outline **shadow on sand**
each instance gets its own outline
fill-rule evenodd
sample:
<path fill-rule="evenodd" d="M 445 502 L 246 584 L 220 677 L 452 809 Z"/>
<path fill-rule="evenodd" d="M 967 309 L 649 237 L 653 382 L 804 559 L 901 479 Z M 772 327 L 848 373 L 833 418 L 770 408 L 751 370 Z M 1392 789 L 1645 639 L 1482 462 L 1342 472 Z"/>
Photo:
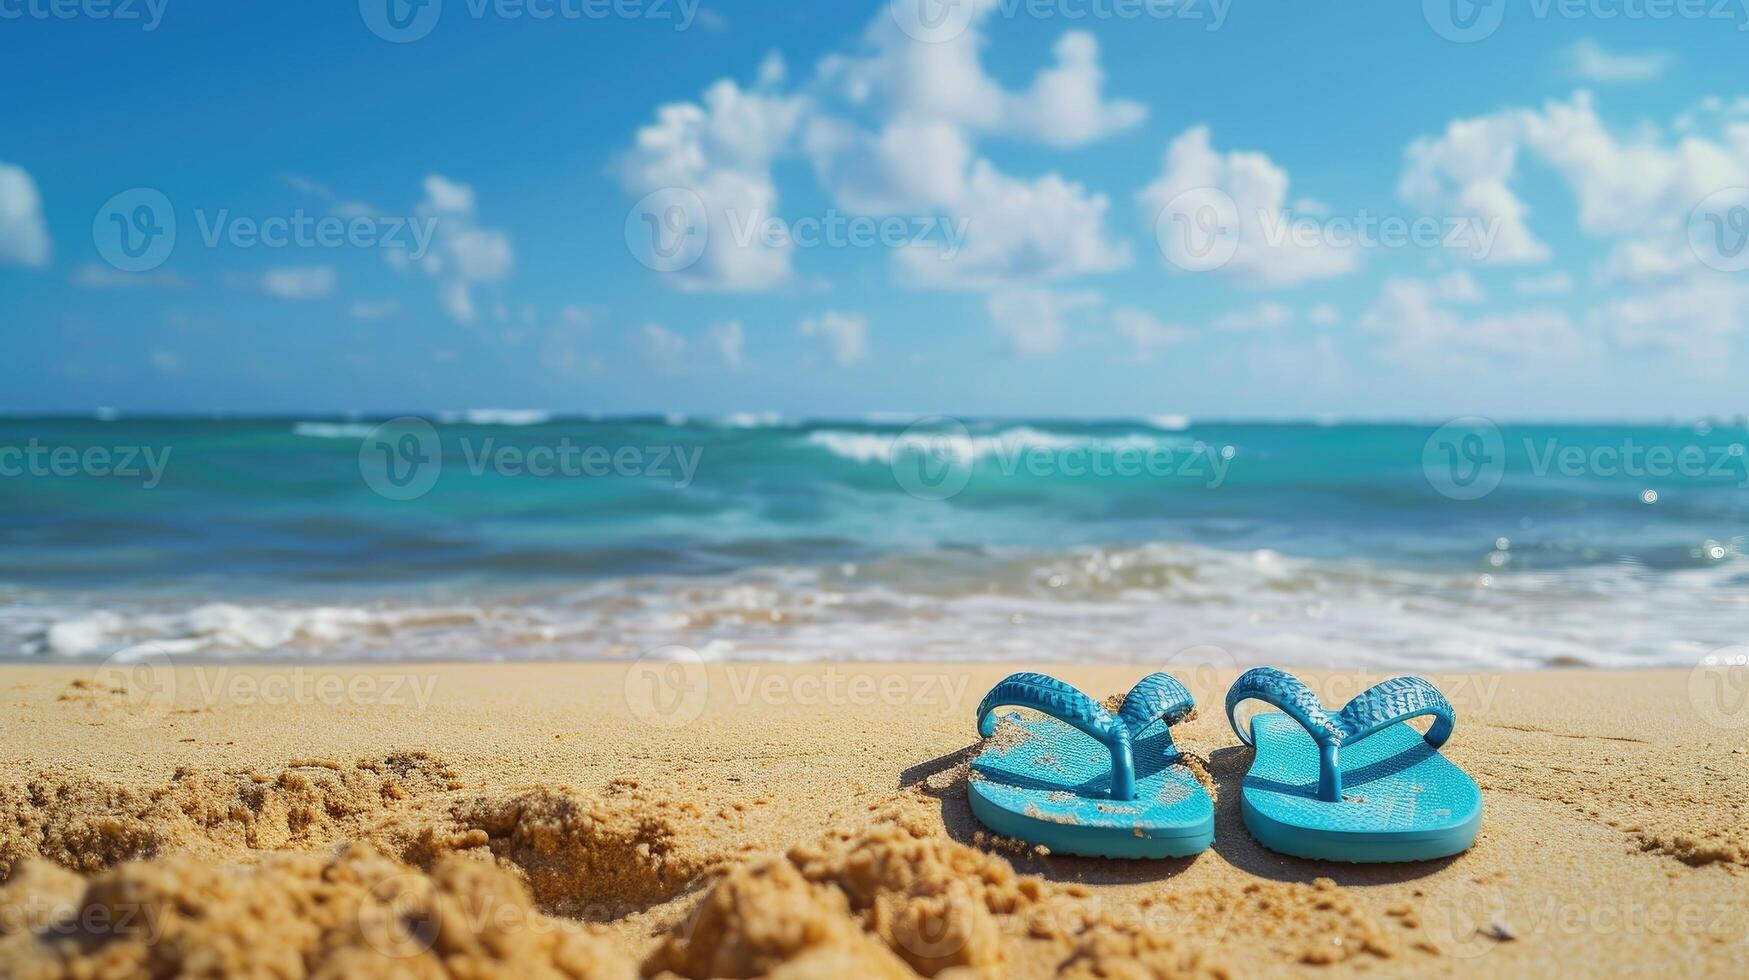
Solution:
<path fill-rule="evenodd" d="M 1053 881 L 1098 884 L 1130 884 L 1170 880 L 1200 860 L 1220 859 L 1249 874 L 1274 881 L 1309 883 L 1325 877 L 1344 887 L 1401 883 L 1433 874 L 1455 861 L 1455 857 L 1427 861 L 1385 864 L 1356 864 L 1302 859 L 1267 850 L 1255 841 L 1243 825 L 1240 790 L 1253 753 L 1248 746 L 1229 746 L 1214 750 L 1205 764 L 1217 787 L 1213 855 L 1151 860 L 1117 860 L 1059 855 L 1041 856 L 1031 852 L 1000 852 L 1022 873 L 1035 874 Z M 900 773 L 899 788 L 913 788 L 940 801 L 942 821 L 951 839 L 970 845 L 983 829 L 971 812 L 966 796 L 967 765 L 980 744 L 975 744 L 908 767 Z"/>

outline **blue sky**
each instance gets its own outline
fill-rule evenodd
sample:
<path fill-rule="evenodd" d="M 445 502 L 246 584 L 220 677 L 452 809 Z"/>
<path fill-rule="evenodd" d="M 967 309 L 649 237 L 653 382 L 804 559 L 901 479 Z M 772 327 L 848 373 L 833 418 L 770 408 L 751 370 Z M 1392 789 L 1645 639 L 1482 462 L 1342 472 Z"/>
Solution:
<path fill-rule="evenodd" d="M 1737 2 L 1476 7 L 1482 36 L 1464 39 L 1449 8 L 1429 3 L 1146 3 L 1142 0 L 896 0 L 890 4 L 441 0 L 392 43 L 380 4 L 0 3 L 0 78 L 14 94 L 0 126 L 0 323 L 13 355 L 5 360 L 0 410 L 386 411 L 510 406 L 554 411 L 1224 417 L 1655 417 L 1743 412 L 1740 379 L 1749 317 L 1749 15 Z M 345 240 L 253 241 L 253 231 L 301 221 Z M 170 251 L 128 258 L 119 240 L 156 227 Z M 1358 243 L 1350 229 L 1415 230 L 1425 243 Z M 948 17 L 935 37 L 914 22 L 920 1 Z M 680 219 L 656 259 L 647 220 Z"/>

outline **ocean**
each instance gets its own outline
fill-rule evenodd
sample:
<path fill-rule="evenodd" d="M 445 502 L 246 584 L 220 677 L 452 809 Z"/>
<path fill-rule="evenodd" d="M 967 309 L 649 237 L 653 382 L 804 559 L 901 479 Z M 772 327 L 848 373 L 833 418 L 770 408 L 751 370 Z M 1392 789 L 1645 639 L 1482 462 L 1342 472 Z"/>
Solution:
<path fill-rule="evenodd" d="M 1030 419 L 559 418 L 532 412 L 457 412 L 414 418 L 0 418 L 0 658 L 30 661 L 126 660 L 154 652 L 182 659 L 616 659 L 678 644 L 707 659 L 1172 662 L 1181 660 L 1420 670 L 1687 664 L 1740 642 L 1749 617 L 1749 432 L 1740 418 L 1666 425 L 1224 423 L 1175 417 L 1097 422 Z"/>

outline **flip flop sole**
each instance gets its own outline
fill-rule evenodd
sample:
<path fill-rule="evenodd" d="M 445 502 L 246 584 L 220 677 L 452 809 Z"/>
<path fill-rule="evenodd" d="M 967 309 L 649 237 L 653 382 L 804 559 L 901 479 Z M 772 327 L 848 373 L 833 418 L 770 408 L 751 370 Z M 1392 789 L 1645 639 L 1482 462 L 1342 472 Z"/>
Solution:
<path fill-rule="evenodd" d="M 1428 744 L 1417 730 L 1400 721 L 1341 751 L 1343 802 L 1318 800 L 1319 749 L 1303 726 L 1285 714 L 1271 713 L 1254 716 L 1250 723 L 1257 754 L 1241 788 L 1242 812 L 1247 829 L 1266 848 L 1292 856 L 1359 863 L 1429 860 L 1458 854 L 1473 845 L 1482 817 L 1481 793 L 1473 779 Z"/>
<path fill-rule="evenodd" d="M 1203 851 L 1213 842 L 1213 804 L 1206 791 L 1187 766 L 1164 763 L 1165 726 L 1157 721 L 1144 729 L 1135 744 L 1137 794 L 1133 800 L 1112 800 L 1108 793 L 1111 769 L 1110 752 L 1102 745 L 1054 717 L 1024 718 L 1009 714 L 1004 723 L 1018 726 L 1024 737 L 1001 739 L 973 760 L 968 796 L 975 817 L 996 833 L 1049 847 L 1053 853 L 1120 858 L 1186 857 Z"/>

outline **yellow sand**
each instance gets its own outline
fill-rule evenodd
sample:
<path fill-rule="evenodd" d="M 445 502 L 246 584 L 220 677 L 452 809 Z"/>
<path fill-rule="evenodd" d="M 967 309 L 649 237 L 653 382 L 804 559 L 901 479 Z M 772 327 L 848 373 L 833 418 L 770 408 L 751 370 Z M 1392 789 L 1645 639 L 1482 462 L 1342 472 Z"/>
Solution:
<path fill-rule="evenodd" d="M 1237 789 L 1248 763 L 1220 711 L 1230 672 L 1183 671 L 1202 708 L 1177 734 L 1217 794 L 1217 844 L 1196 859 L 1122 863 L 1054 855 L 982 833 L 964 802 L 965 765 L 978 697 L 1011 667 L 702 665 L 687 664 L 152 668 L 0 667 L 0 977 L 266 974 L 280 976 L 1085 977 L 1324 975 L 1749 975 L 1749 716 L 1686 671 L 1434 675 L 1459 709 L 1458 731 L 1444 751 L 1482 784 L 1487 809 L 1477 846 L 1457 859 L 1413 865 L 1350 866 L 1291 859 L 1260 849 L 1243 830 Z M 1145 668 L 1044 667 L 1100 698 L 1128 687 Z M 1328 702 L 1341 702 L 1377 677 L 1308 674 Z"/>

